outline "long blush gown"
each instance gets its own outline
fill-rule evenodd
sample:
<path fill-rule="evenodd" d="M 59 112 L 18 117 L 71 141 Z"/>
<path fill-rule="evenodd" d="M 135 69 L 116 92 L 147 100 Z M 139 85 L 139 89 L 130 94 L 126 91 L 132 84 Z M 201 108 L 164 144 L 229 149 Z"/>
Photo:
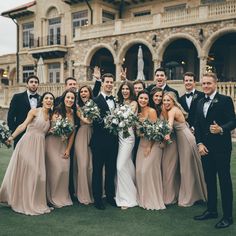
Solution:
<path fill-rule="evenodd" d="M 0 189 L 0 203 L 7 203 L 16 212 L 28 215 L 38 215 L 50 212 L 50 208 L 47 206 L 46 195 L 46 181 L 45 158 L 45 136 L 49 128 L 50 124 L 49 120 L 46 121 L 43 114 L 42 108 L 39 108 L 36 116 L 33 121 L 29 124 L 25 133 L 17 144 L 11 158 Z"/>
<path fill-rule="evenodd" d="M 141 138 L 140 141 L 137 153 L 136 164 L 136 179 L 138 195 L 138 202 L 139 206 L 146 209 L 157 210 L 164 209 L 166 208 L 164 202 L 163 197 L 162 176 L 161 169 L 162 153 L 164 151 L 160 148 L 159 143 L 155 142 L 154 143 L 148 156 L 144 156 L 145 149 L 147 145 L 150 141 L 145 139 L 146 138 Z"/>
<path fill-rule="evenodd" d="M 180 174 L 180 185 L 178 201 L 178 205 L 186 207 L 193 205 L 195 201 L 201 200 L 206 201 L 207 197 L 206 185 L 205 183 L 203 170 L 201 161 L 201 157 L 198 151 L 194 135 L 192 134 L 190 130 L 185 123 L 181 123 L 175 121 L 173 127 L 176 133 L 176 138 L 179 156 Z"/>
<path fill-rule="evenodd" d="M 93 202 L 92 189 L 92 155 L 91 150 L 89 145 L 92 133 L 92 126 L 88 124 L 86 124 L 82 121 L 80 121 L 80 125 L 81 125 L 76 135 L 74 148 L 75 146 L 74 163 L 74 174 L 75 192 L 78 199 L 80 203 L 84 204 L 88 204 Z"/>
<path fill-rule="evenodd" d="M 46 162 L 47 184 L 47 201 L 55 207 L 60 208 L 64 206 L 69 206 L 73 204 L 69 193 L 69 177 L 70 163 L 70 159 L 65 159 L 63 158 L 67 145 L 67 140 L 63 141 L 61 137 L 56 136 L 52 135 L 46 136 Z"/>

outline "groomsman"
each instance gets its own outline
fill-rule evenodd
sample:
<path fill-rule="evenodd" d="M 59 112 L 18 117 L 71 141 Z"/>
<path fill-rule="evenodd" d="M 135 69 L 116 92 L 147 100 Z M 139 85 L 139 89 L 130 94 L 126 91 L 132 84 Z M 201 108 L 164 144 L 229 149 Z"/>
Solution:
<path fill-rule="evenodd" d="M 10 131 L 13 133 L 18 126 L 26 119 L 27 115 L 31 108 L 36 108 L 40 97 L 37 91 L 39 84 L 39 78 L 35 75 L 30 75 L 26 80 L 26 84 L 27 90 L 21 93 L 18 93 L 14 95 L 10 103 L 9 111 L 8 112 L 7 121 Z M 17 143 L 23 135 L 25 133 L 23 133 L 19 135 L 14 139 L 14 147 L 15 147 Z"/>
<path fill-rule="evenodd" d="M 145 89 L 146 86 L 145 85 L 144 81 L 140 80 L 136 80 L 133 82 L 135 95 L 137 97 L 139 92 Z"/>
<path fill-rule="evenodd" d="M 177 98 L 177 100 L 179 100 L 179 96 L 178 91 L 172 88 L 166 84 L 167 79 L 166 74 L 164 68 L 158 68 L 157 70 L 156 68 L 154 80 L 156 83 L 157 84 L 153 84 L 147 87 L 147 91 L 150 93 L 153 87 L 154 89 L 155 85 L 156 87 L 161 88 L 164 92 L 167 91 L 171 91 L 175 93 Z"/>
<path fill-rule="evenodd" d="M 70 89 L 71 89 L 76 92 L 77 90 L 77 82 L 75 78 L 73 77 L 69 77 L 65 79 L 65 90 Z M 58 106 L 60 102 L 61 98 L 61 96 L 60 96 L 56 98 L 54 104 L 54 106 Z"/>
<path fill-rule="evenodd" d="M 217 76 L 213 73 L 207 73 L 203 75 L 202 82 L 202 86 L 205 97 L 200 100 L 197 106 L 196 114 L 195 131 L 196 140 L 198 145 L 199 152 L 202 157 L 202 161 L 207 187 L 208 195 L 207 210 L 200 215 L 194 217 L 195 220 L 204 220 L 216 218 L 218 217 L 217 206 L 217 175 L 218 175 L 221 194 L 221 198 L 223 213 L 223 217 L 215 226 L 217 229 L 229 227 L 233 223 L 232 212 L 233 193 L 232 188 L 232 184 L 230 170 L 230 163 L 232 147 L 231 136 L 231 130 L 235 128 L 235 115 L 233 102 L 231 98 L 227 96 L 219 94 L 217 91 Z"/>
<path fill-rule="evenodd" d="M 114 180 L 116 172 L 116 161 L 118 149 L 118 137 L 112 134 L 106 129 L 104 127 L 104 123 L 103 119 L 106 115 L 108 113 L 115 108 L 115 103 L 114 98 L 111 94 L 113 89 L 114 83 L 114 76 L 109 73 L 105 73 L 101 78 L 102 83 L 101 84 L 102 90 L 99 96 L 94 99 L 95 104 L 96 103 L 100 110 L 101 120 L 93 122 L 93 132 L 90 143 L 91 148 L 93 157 L 93 163 L 92 186 L 95 207 L 100 210 L 104 210 L 105 207 L 102 201 L 103 166 L 105 165 L 105 191 L 107 202 L 113 206 L 117 206 L 114 199 L 115 193 L 115 187 Z"/>
<path fill-rule="evenodd" d="M 183 81 L 185 88 L 185 94 L 182 96 L 181 96 L 179 101 L 181 105 L 188 114 L 188 116 L 186 120 L 188 123 L 192 131 L 194 131 L 195 116 L 196 112 L 197 104 L 200 99 L 204 97 L 204 93 L 195 89 L 196 83 L 196 77 L 194 73 L 190 72 L 187 72 L 184 74 Z"/>

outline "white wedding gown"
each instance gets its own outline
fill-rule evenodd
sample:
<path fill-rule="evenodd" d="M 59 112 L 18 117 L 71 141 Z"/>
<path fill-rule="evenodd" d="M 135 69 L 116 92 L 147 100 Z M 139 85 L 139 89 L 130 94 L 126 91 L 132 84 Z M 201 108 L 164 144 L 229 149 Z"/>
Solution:
<path fill-rule="evenodd" d="M 131 135 L 127 138 L 123 138 L 121 131 L 119 134 L 119 146 L 117 160 L 117 175 L 116 196 L 115 198 L 117 206 L 132 207 L 138 205 L 137 202 L 137 192 L 135 184 L 135 168 L 132 159 L 132 152 L 134 145 L 135 139 L 134 132 L 132 128 L 128 129 Z"/>

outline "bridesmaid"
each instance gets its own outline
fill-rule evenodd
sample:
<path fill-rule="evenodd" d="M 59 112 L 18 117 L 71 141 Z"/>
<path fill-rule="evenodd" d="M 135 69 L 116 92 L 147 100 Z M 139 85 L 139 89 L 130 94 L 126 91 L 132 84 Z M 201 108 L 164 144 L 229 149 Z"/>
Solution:
<path fill-rule="evenodd" d="M 163 154 L 161 166 L 162 172 L 163 195 L 163 197 L 165 205 L 168 205 L 176 203 L 178 198 L 179 188 L 179 176 L 178 153 L 175 133 L 173 131 L 171 138 L 171 144 L 165 144 L 163 150 Z M 161 88 L 155 87 L 151 90 L 150 96 L 151 94 L 151 107 L 152 107 L 156 110 L 157 114 L 157 116 L 161 119 L 168 119 L 167 117 L 167 113 L 164 108 L 163 110 L 162 108 L 163 104 L 162 105 L 162 100 L 164 93 L 164 92 Z"/>
<path fill-rule="evenodd" d="M 92 154 L 89 145 L 92 133 L 92 122 L 82 116 L 78 109 L 77 114 L 80 121 L 80 126 L 75 138 L 75 142 L 74 169 L 74 173 L 75 192 L 79 202 L 86 205 L 93 203 L 92 188 Z M 90 87 L 86 85 L 79 88 L 78 95 L 78 106 L 83 107 L 88 100 L 92 99 L 92 91 Z"/>
<path fill-rule="evenodd" d="M 46 182 L 45 159 L 45 137 L 50 125 L 49 117 L 54 101 L 53 93 L 47 92 L 41 96 L 38 107 L 30 110 L 25 121 L 20 125 L 17 128 L 8 139 L 9 143 L 27 128 L 26 132 L 17 144 L 11 158 L 0 189 L 0 203 L 7 203 L 16 212 L 28 215 L 38 215 L 50 212 L 51 209 L 47 206 L 46 195 Z"/>
<path fill-rule="evenodd" d="M 178 205 L 186 207 L 191 206 L 197 201 L 200 200 L 206 201 L 207 197 L 203 171 L 201 161 L 201 157 L 198 150 L 194 136 L 187 125 L 186 126 L 185 117 L 186 113 L 179 103 L 178 103 L 174 93 L 172 92 L 167 92 L 164 94 L 163 101 L 164 108 L 167 112 L 169 125 L 176 131 L 176 138 L 179 156 L 180 174 L 180 185 L 178 201 Z M 166 139 L 169 139 L 168 134 Z"/>
<path fill-rule="evenodd" d="M 162 177 L 161 172 L 162 150 L 159 146 L 159 143 L 147 140 L 143 137 L 141 137 L 138 149 L 136 163 L 136 177 L 138 196 L 138 203 L 140 207 L 147 209 L 156 210 L 165 209 L 165 205 L 163 199 Z M 154 123 L 157 119 L 156 111 L 153 108 L 149 107 L 149 95 L 147 91 L 140 91 L 137 98 L 138 102 L 138 111 L 140 112 L 138 115 L 140 121 L 142 122 L 147 119 Z"/>
<path fill-rule="evenodd" d="M 69 190 L 69 184 L 70 154 L 70 150 L 72 146 L 74 137 L 74 130 L 67 140 L 62 140 L 62 137 L 54 136 L 49 134 L 46 138 L 46 162 L 47 184 L 47 199 L 49 203 L 58 208 L 66 206 L 72 205 L 72 201 L 70 197 Z M 62 118 L 66 118 L 74 125 L 74 115 L 76 111 L 76 103 L 75 105 L 76 97 L 76 93 L 69 89 L 64 92 L 62 96 L 60 104 L 56 107 L 53 113 L 52 118 L 52 122 Z"/>
<path fill-rule="evenodd" d="M 132 160 L 132 152 L 134 147 L 135 139 L 133 128 L 129 128 L 130 137 L 124 139 L 122 133 L 119 133 L 119 146 L 117 160 L 117 177 L 116 194 L 115 198 L 117 206 L 121 207 L 123 210 L 137 205 L 137 192 L 135 184 L 135 169 L 134 164 Z M 117 94 L 118 98 L 118 104 L 125 104 L 129 106 L 136 115 L 137 111 L 137 103 L 135 100 L 134 88 L 132 82 L 126 81 L 121 84 Z"/>

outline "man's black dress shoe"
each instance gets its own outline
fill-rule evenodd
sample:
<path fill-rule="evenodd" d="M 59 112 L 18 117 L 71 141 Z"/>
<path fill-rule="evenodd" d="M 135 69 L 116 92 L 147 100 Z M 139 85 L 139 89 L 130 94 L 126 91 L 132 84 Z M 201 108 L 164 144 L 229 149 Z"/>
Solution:
<path fill-rule="evenodd" d="M 232 217 L 228 218 L 224 218 L 224 216 L 215 226 L 215 228 L 220 229 L 228 227 L 232 224 L 233 224 L 233 220 Z"/>
<path fill-rule="evenodd" d="M 117 207 L 117 205 L 114 199 L 110 198 L 108 199 L 107 200 L 107 201 L 111 206 L 116 207 Z"/>
<path fill-rule="evenodd" d="M 96 201 L 98 202 L 94 202 L 94 204 L 95 208 L 96 208 L 100 210 L 105 210 L 105 207 L 102 201 Z"/>
<path fill-rule="evenodd" d="M 214 219 L 218 217 L 218 213 L 217 212 L 213 212 L 205 211 L 206 212 L 202 212 L 204 213 L 200 215 L 194 217 L 194 220 L 201 220 Z"/>

